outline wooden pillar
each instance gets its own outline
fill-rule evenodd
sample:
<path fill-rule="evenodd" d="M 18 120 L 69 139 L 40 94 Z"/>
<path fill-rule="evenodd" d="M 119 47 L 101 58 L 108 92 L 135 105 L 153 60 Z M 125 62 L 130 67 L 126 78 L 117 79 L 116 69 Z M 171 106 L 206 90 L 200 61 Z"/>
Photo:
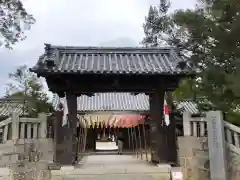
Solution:
<path fill-rule="evenodd" d="M 96 143 L 97 133 L 95 128 L 93 125 L 91 129 L 92 135 L 89 135 L 89 136 L 91 139 L 91 150 L 94 151 L 96 150 L 96 145 L 95 147 Z"/>
<path fill-rule="evenodd" d="M 173 165 L 178 165 L 178 156 L 177 143 L 176 128 L 176 124 L 175 120 L 171 114 L 170 119 L 170 123 L 168 127 L 167 125 L 167 139 L 168 155 L 168 162 L 172 164 Z"/>
<path fill-rule="evenodd" d="M 77 151 L 76 144 L 77 146 L 76 125 L 77 127 L 77 96 L 72 93 L 68 93 L 70 92 L 66 93 L 66 97 L 68 109 L 68 126 L 66 126 L 67 130 L 67 133 L 65 134 L 66 140 L 66 146 L 65 153 L 64 164 L 69 165 L 74 164 L 76 159 Z"/>
<path fill-rule="evenodd" d="M 146 133 L 145 129 L 145 125 L 144 124 L 142 125 L 143 133 L 144 143 L 144 147 L 145 151 L 146 161 L 148 161 L 148 157 L 147 153 L 148 155 L 147 146 Z"/>
<path fill-rule="evenodd" d="M 137 127 L 133 127 L 133 137 L 135 146 L 135 150 L 137 158 L 138 158 L 138 153 L 139 155 L 138 149 L 139 151 L 138 147 L 139 148 L 137 141 L 136 128 Z"/>
<path fill-rule="evenodd" d="M 128 142 L 128 148 L 130 151 L 131 147 L 131 141 L 130 132 L 129 128 L 127 128 Z"/>
<path fill-rule="evenodd" d="M 56 111 L 54 114 L 54 133 L 55 131 L 54 136 L 54 162 L 57 163 L 61 164 L 62 162 L 62 158 L 64 155 L 64 134 L 62 124 L 63 112 L 61 111 Z"/>
<path fill-rule="evenodd" d="M 88 130 L 86 125 L 84 128 L 84 140 L 83 142 L 84 146 L 83 151 L 85 154 L 86 148 L 87 134 Z"/>
<path fill-rule="evenodd" d="M 150 115 L 151 121 L 150 125 L 151 139 L 151 149 L 152 147 L 151 161 L 154 163 L 167 163 L 168 161 L 168 149 L 166 141 L 167 141 L 166 136 L 166 125 L 164 124 L 163 117 L 164 93 L 165 94 L 164 90 L 162 89 L 157 89 L 152 92 L 149 97 L 150 111 Z"/>
<path fill-rule="evenodd" d="M 139 124 L 137 127 L 138 131 L 138 135 L 139 145 L 139 149 L 141 160 L 143 158 L 142 151 L 142 137 L 140 129 L 141 131 L 140 126 Z"/>
<path fill-rule="evenodd" d="M 134 152 L 135 152 L 135 148 L 133 134 L 133 130 L 131 126 L 130 130 L 130 132 L 131 136 L 130 134 L 131 138 L 132 150 Z"/>
<path fill-rule="evenodd" d="M 87 136 L 86 145 L 86 149 L 87 151 L 91 150 L 92 152 L 93 148 L 93 134 L 94 134 L 91 124 L 87 130 L 88 131 Z"/>

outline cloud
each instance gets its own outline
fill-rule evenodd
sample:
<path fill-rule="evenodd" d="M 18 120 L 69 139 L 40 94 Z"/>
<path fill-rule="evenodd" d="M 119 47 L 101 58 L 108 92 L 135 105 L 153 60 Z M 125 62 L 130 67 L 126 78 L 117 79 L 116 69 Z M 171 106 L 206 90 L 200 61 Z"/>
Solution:
<path fill-rule="evenodd" d="M 117 47 L 121 46 L 128 47 L 135 47 L 139 46 L 139 43 L 131 39 L 126 37 L 121 37 L 123 38 L 120 38 L 113 40 L 108 41 L 98 44 L 98 46 L 103 46 L 108 47 L 112 46 L 113 47 Z"/>
<path fill-rule="evenodd" d="M 28 33 L 27 31 L 27 39 L 24 41 L 17 44 L 13 50 L 0 49 L 0 59 L 1 63 L 0 80 L 0 96 L 4 91 L 4 85 L 7 80 L 7 75 L 17 66 L 21 64 L 25 64 L 32 66 L 37 60 L 44 50 L 43 43 L 49 43 L 59 45 L 66 45 L 95 46 L 99 45 L 104 46 L 137 46 L 144 35 L 142 25 L 148 12 L 149 6 L 159 4 L 159 0 L 24 0 L 24 6 L 28 11 L 33 14 L 36 19 L 36 23 Z M 194 1 L 190 0 L 177 0 L 172 0 L 173 9 L 184 8 L 190 8 L 194 7 Z"/>

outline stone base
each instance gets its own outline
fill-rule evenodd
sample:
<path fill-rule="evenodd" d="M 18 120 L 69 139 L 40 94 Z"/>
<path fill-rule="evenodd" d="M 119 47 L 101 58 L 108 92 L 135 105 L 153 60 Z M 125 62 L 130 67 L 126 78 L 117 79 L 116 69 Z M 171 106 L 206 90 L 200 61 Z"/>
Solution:
<path fill-rule="evenodd" d="M 28 151 L 30 150 L 30 146 L 33 146 L 35 150 L 36 150 L 40 157 L 40 161 L 44 161 L 49 163 L 53 162 L 54 151 L 53 150 L 53 143 L 52 139 L 20 139 L 17 141 L 8 141 L 3 144 L 0 144 L 0 155 L 1 157 L 0 166 L 5 166 L 7 165 L 16 163 L 17 161 L 23 159 L 20 157 L 24 157 L 28 156 Z"/>
<path fill-rule="evenodd" d="M 161 168 L 165 168 L 166 169 L 170 172 L 171 168 L 171 165 L 167 164 L 157 164 L 157 167 Z"/>
<path fill-rule="evenodd" d="M 48 169 L 51 170 L 60 170 L 61 168 L 61 164 L 55 163 L 51 163 L 48 165 Z"/>
<path fill-rule="evenodd" d="M 10 175 L 9 174 L 10 170 L 8 169 L 10 168 L 0 168 L 0 176 Z"/>
<path fill-rule="evenodd" d="M 9 168 L 0 168 L 0 180 L 7 180 L 9 178 L 10 172 Z"/>
<path fill-rule="evenodd" d="M 60 169 L 60 170 L 65 172 L 72 171 L 74 170 L 74 166 L 62 166 Z"/>
<path fill-rule="evenodd" d="M 174 167 L 172 168 L 171 169 L 171 176 L 172 180 L 183 180 L 183 174 L 180 167 Z"/>
<path fill-rule="evenodd" d="M 13 164 L 8 168 L 0 168 L 0 180 L 5 180 L 10 179 L 8 180 L 17 179 L 25 179 L 44 180 L 49 180 L 51 177 L 51 172 L 47 169 L 47 165 L 46 164 L 36 163 L 24 163 L 24 165 L 23 166 L 18 164 Z"/>
<path fill-rule="evenodd" d="M 74 166 L 64 166 L 59 170 L 52 170 L 51 172 L 52 176 L 60 176 L 69 175 L 73 176 L 86 175 L 97 175 L 95 176 L 101 175 L 116 174 L 114 175 L 123 174 L 145 174 L 152 175 L 152 174 L 161 176 L 161 175 L 170 177 L 170 170 L 168 166 L 160 166 L 162 167 L 154 166 L 141 166 L 134 164 L 133 165 L 126 167 L 124 165 L 118 166 L 95 166 L 83 168 L 74 168 Z"/>

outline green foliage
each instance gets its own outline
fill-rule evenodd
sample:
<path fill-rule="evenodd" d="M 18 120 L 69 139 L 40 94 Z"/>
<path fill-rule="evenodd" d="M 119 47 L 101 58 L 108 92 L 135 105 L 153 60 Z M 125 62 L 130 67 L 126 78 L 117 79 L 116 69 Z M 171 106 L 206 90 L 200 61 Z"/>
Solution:
<path fill-rule="evenodd" d="M 185 14 L 179 12 L 179 16 L 168 15 L 168 11 L 170 7 L 170 1 L 166 0 L 160 0 L 160 6 L 156 7 L 151 6 L 149 10 L 148 16 L 145 18 L 145 22 L 143 26 L 144 30 L 145 36 L 142 42 L 143 45 L 147 47 L 173 46 L 178 48 L 182 50 L 186 50 L 190 46 L 187 46 L 185 41 L 186 33 L 183 28 L 179 27 L 176 22 L 174 18 L 178 18 L 180 22 L 180 20 L 184 19 Z M 188 78 L 183 80 L 180 84 L 180 86 L 174 93 L 168 92 L 166 98 L 169 105 L 170 103 L 173 108 L 173 100 L 179 100 L 191 97 L 192 98 L 195 94 L 193 91 L 193 84 L 191 79 Z"/>
<path fill-rule="evenodd" d="M 144 26 L 145 37 L 142 42 L 146 46 L 161 46 L 166 45 L 176 47 L 179 49 L 181 54 L 189 59 L 189 63 L 194 67 L 195 67 L 198 73 L 195 80 L 185 79 L 180 83 L 180 87 L 173 93 L 174 98 L 178 99 L 191 98 L 198 96 L 204 97 L 208 99 L 210 103 L 214 108 L 230 114 L 232 119 L 232 114 L 237 115 L 236 109 L 239 105 L 240 85 L 238 82 L 240 78 L 239 58 L 240 54 L 240 1 L 236 0 L 201 0 L 196 8 L 191 10 L 178 10 L 172 14 L 169 14 L 166 10 L 162 11 L 162 8 L 157 7 L 150 7 Z M 164 4 L 165 1 L 160 1 L 160 7 Z"/>
<path fill-rule="evenodd" d="M 194 83 L 192 79 L 188 78 L 185 79 L 184 79 L 180 82 L 179 86 L 173 93 L 173 97 L 175 97 L 175 100 L 179 101 L 182 100 L 192 98 L 196 97 L 195 96 L 195 91 L 193 90 L 193 86 L 192 84 Z"/>
<path fill-rule="evenodd" d="M 168 36 L 173 34 L 174 33 L 170 31 L 174 28 L 171 27 L 173 24 L 170 17 L 167 14 L 168 10 L 170 6 L 170 1 L 166 0 L 161 0 L 160 3 L 160 5 L 158 7 L 150 6 L 149 12 L 147 17 L 145 18 L 145 22 L 143 26 L 144 30 L 145 36 L 142 42 L 143 45 L 147 47 L 156 47 L 162 45 L 166 45 Z"/>
<path fill-rule="evenodd" d="M 11 48 L 16 42 L 24 40 L 27 37 L 24 35 L 24 31 L 30 29 L 31 25 L 35 23 L 35 20 L 31 14 L 28 14 L 23 6 L 22 2 L 19 0 L 0 0 L 0 31 L 1 37 L 0 46 L 4 46 L 8 48 Z"/>
<path fill-rule="evenodd" d="M 227 113 L 226 114 L 226 119 L 225 120 L 235 125 L 240 126 L 240 119 L 239 121 L 240 116 L 240 112 L 235 112 L 231 111 Z"/>
<path fill-rule="evenodd" d="M 43 91 L 43 84 L 41 80 L 33 73 L 29 71 L 28 67 L 25 65 L 17 68 L 15 72 L 9 74 L 9 76 L 12 81 L 11 83 L 7 84 L 7 92 L 6 97 L 9 98 L 15 98 L 22 99 L 25 107 L 29 114 L 36 112 L 34 113 L 47 112 L 52 111 L 52 107 L 48 102 L 47 94 Z"/>

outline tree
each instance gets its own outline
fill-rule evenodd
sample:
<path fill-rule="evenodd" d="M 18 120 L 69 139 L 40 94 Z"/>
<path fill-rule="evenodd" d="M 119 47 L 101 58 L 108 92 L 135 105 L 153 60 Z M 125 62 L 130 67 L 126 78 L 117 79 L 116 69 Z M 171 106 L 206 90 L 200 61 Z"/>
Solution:
<path fill-rule="evenodd" d="M 184 38 L 186 35 L 182 28 L 179 28 L 174 21 L 172 16 L 168 14 L 168 11 L 171 5 L 169 0 L 161 0 L 159 6 L 157 7 L 150 6 L 148 15 L 145 19 L 145 22 L 143 26 L 144 30 L 145 36 L 142 42 L 143 45 L 147 47 L 155 47 L 168 46 L 172 46 L 183 49 L 182 47 L 184 42 Z M 173 102 L 173 100 L 177 98 L 179 100 L 184 98 L 188 98 L 193 96 L 191 90 L 193 89 L 190 85 L 192 80 L 187 78 L 183 80 L 180 84 L 180 88 L 174 93 L 174 98 L 172 93 L 170 92 L 167 93 L 167 101 L 170 106 L 170 111 L 174 107 Z"/>
<path fill-rule="evenodd" d="M 48 112 L 52 110 L 52 107 L 48 102 L 47 94 L 43 91 L 43 85 L 41 79 L 38 78 L 34 73 L 30 72 L 27 66 L 23 64 L 23 66 L 18 67 L 15 72 L 9 74 L 9 76 L 12 81 L 11 83 L 7 84 L 7 92 L 6 97 L 9 98 L 18 98 L 23 100 L 24 107 L 25 109 L 24 110 L 31 114 L 31 113 L 35 112 L 36 113 L 44 112 Z"/>
<path fill-rule="evenodd" d="M 166 45 L 175 47 L 179 49 L 182 56 L 187 56 L 189 60 L 189 64 L 195 67 L 198 73 L 195 80 L 183 80 L 191 82 L 191 83 L 180 83 L 180 87 L 175 93 L 185 97 L 189 96 L 190 97 L 196 94 L 207 98 L 215 108 L 227 113 L 235 112 L 237 107 L 239 106 L 239 86 L 237 82 L 240 77 L 239 68 L 239 52 L 240 36 L 238 32 L 240 29 L 240 2 L 236 0 L 201 0 L 196 8 L 192 10 L 178 10 L 172 14 L 166 13 L 165 9 L 161 8 L 164 3 L 166 4 L 166 0 L 161 0 L 159 7 L 151 7 L 144 26 L 145 37 L 143 40 L 143 44 L 147 46 L 157 46 Z M 189 93 L 189 84 L 194 92 L 195 93 Z M 149 20 L 154 19 L 154 21 Z"/>
<path fill-rule="evenodd" d="M 0 0 L 0 36 L 1 34 L 0 42 L 0 46 L 4 46 L 8 48 L 11 48 L 16 42 L 24 40 L 27 37 L 24 35 L 24 31 L 30 29 L 31 25 L 35 23 L 35 21 L 34 17 L 30 14 L 28 14 L 23 6 L 22 2 L 19 0 Z"/>

